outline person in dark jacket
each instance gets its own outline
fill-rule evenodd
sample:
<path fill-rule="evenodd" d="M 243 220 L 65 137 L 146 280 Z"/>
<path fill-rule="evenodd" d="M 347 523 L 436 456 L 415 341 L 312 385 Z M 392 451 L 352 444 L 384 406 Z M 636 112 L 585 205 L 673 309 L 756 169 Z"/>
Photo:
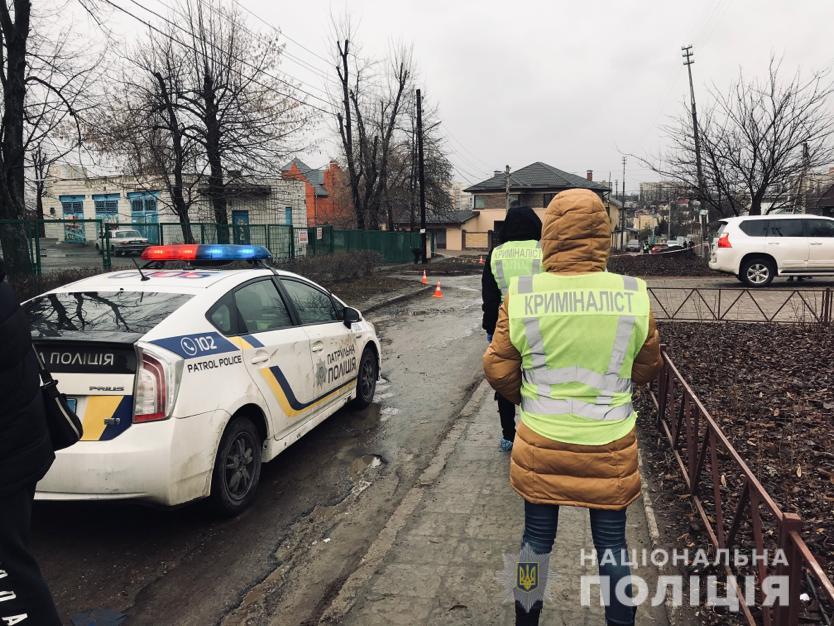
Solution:
<path fill-rule="evenodd" d="M 482 301 L 483 317 L 482 326 L 486 333 L 488 341 L 492 341 L 498 317 L 498 313 L 503 300 L 502 289 L 499 285 L 493 270 L 493 257 L 498 247 L 509 242 L 538 242 L 541 236 L 542 222 L 532 208 L 513 203 L 506 216 L 500 235 L 500 239 L 487 256 L 482 275 Z M 497 402 L 502 430 L 501 449 L 506 452 L 511 451 L 515 433 L 515 405 L 496 392 L 495 397 Z M 505 283 L 509 279 L 512 272 L 503 277 Z M 538 253 L 540 258 L 540 248 L 536 248 Z"/>
<path fill-rule="evenodd" d="M 32 348 L 29 322 L 19 305 L 14 291 L 6 281 L 3 263 L 0 258 L 0 575 L 0 624 L 61 624 L 48 588 L 30 551 L 30 522 L 36 483 L 44 476 L 54 460 L 54 454 L 47 426 L 36 357 Z"/>

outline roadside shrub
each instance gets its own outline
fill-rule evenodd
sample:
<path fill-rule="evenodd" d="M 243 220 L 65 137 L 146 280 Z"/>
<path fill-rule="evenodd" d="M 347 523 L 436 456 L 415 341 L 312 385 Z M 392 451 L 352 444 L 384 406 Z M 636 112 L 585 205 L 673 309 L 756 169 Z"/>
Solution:
<path fill-rule="evenodd" d="M 23 301 L 55 288 L 84 278 L 102 273 L 101 268 L 74 268 L 44 273 L 40 276 L 30 275 L 18 275 L 7 278 L 14 289 L 19 300 Z"/>
<path fill-rule="evenodd" d="M 328 255 L 298 258 L 294 260 L 275 263 L 277 267 L 302 275 L 330 289 L 342 281 L 363 278 L 372 274 L 376 268 L 380 266 L 383 260 L 381 255 L 375 252 L 367 251 L 357 251 L 353 252 L 340 252 Z"/>
<path fill-rule="evenodd" d="M 617 256 L 609 258 L 607 269 L 611 272 L 641 277 L 652 276 L 699 276 L 718 275 L 709 268 L 706 259 L 689 252 L 682 252 L 673 254 L 659 255 L 651 255 L 645 254 L 633 256 Z"/>

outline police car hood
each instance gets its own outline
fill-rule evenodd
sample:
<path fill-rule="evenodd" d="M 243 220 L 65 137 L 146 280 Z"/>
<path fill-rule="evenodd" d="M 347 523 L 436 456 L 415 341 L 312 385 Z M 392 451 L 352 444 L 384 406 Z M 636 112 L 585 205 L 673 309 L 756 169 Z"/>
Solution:
<path fill-rule="evenodd" d="M 590 190 L 572 189 L 560 193 L 553 198 L 546 211 L 543 223 L 541 240 L 543 257 L 543 264 L 546 271 L 557 273 L 585 273 L 599 271 L 605 271 L 610 250 L 611 229 L 608 216 L 600 197 Z"/>
<path fill-rule="evenodd" d="M 542 223 L 538 215 L 530 207 L 524 206 L 522 207 L 514 207 L 509 210 L 504 221 L 502 228 L 502 241 L 516 241 L 539 240 L 541 236 L 542 228 Z"/>

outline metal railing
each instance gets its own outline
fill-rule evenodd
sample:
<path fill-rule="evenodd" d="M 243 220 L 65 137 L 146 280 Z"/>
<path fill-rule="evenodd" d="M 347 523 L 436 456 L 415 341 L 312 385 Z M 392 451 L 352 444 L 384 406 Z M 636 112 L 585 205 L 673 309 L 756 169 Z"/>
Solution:
<path fill-rule="evenodd" d="M 687 494 L 702 523 L 712 548 L 730 551 L 747 547 L 760 555 L 767 549 L 782 549 L 787 561 L 774 567 L 760 560 L 751 567 L 756 580 L 756 602 L 762 598 L 761 582 L 771 575 L 786 576 L 788 584 L 787 602 L 772 607 L 748 606 L 743 588 L 736 588 L 741 615 L 749 625 L 796 626 L 800 621 L 830 624 L 834 610 L 834 585 L 801 536 L 802 520 L 797 514 L 783 512 L 736 450 L 720 427 L 703 405 L 664 349 L 662 354 L 663 364 L 650 394 L 657 411 L 657 427 L 670 448 L 687 488 Z M 729 576 L 740 575 L 738 568 L 724 563 L 725 573 Z M 801 593 L 807 593 L 808 600 L 803 607 L 800 598 Z"/>
<path fill-rule="evenodd" d="M 819 289 L 767 289 L 761 290 L 688 287 L 649 287 L 648 292 L 656 319 L 666 321 L 732 321 L 830 324 L 832 320 L 832 303 L 834 295 L 831 288 Z"/>

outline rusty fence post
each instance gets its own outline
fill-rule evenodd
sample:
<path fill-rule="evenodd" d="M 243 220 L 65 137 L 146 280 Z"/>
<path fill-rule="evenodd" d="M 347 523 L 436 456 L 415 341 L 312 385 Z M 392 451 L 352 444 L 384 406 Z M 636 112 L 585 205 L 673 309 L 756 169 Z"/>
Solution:
<path fill-rule="evenodd" d="M 802 561 L 792 533 L 801 531 L 802 523 L 800 516 L 794 513 L 784 513 L 779 530 L 779 547 L 783 552 L 788 564 L 780 564 L 777 570 L 777 575 L 788 577 L 788 591 L 787 604 L 778 604 L 775 608 L 775 618 L 774 622 L 780 626 L 797 626 L 799 622 L 800 594 L 800 588 L 802 577 Z"/>

